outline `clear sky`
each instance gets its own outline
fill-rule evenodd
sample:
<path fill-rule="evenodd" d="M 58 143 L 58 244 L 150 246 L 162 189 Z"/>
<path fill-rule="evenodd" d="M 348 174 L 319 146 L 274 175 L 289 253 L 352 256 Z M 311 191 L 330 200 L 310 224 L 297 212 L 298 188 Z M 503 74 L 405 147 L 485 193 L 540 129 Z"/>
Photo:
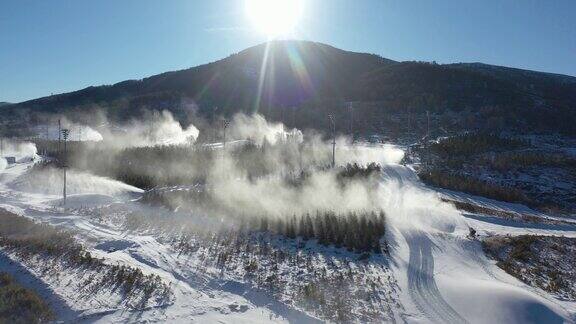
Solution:
<path fill-rule="evenodd" d="M 217 60 L 267 40 L 267 35 L 256 29 L 246 14 L 244 0 L 92 0 L 0 0 L 0 101 L 18 102 L 42 96 L 76 90 L 92 85 L 112 84 L 127 79 L 136 79 L 171 70 L 182 69 Z M 374 53 L 396 60 L 423 60 L 441 63 L 464 62 L 481 62 L 572 75 L 576 75 L 576 0 L 303 0 L 305 6 L 296 30 L 290 37 L 326 43 L 342 49 Z"/>

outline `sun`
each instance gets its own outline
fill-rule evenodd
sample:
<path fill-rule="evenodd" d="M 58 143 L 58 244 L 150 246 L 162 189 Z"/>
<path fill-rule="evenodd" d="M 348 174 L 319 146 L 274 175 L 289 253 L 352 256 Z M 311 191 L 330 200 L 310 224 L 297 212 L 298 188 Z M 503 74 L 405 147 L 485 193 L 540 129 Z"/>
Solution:
<path fill-rule="evenodd" d="M 246 0 L 245 7 L 247 15 L 256 29 L 271 38 L 280 36 L 284 36 L 294 31 L 301 17 L 303 9 L 303 0 Z"/>

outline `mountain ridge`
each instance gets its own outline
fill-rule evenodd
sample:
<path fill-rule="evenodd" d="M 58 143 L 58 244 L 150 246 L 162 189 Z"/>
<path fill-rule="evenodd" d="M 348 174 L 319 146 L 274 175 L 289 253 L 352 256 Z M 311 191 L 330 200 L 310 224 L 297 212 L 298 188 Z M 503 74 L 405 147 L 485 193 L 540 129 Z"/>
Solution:
<path fill-rule="evenodd" d="M 576 102 L 576 77 L 476 63 L 439 64 L 413 61 L 398 62 L 373 54 L 346 51 L 322 43 L 291 40 L 268 42 L 254 46 L 217 61 L 182 70 L 165 72 L 138 80 L 127 80 L 110 85 L 94 86 L 67 93 L 39 98 L 8 106 L 13 112 L 30 111 L 41 113 L 78 115 L 96 109 L 103 110 L 112 120 L 124 120 L 136 117 L 148 110 L 171 110 L 182 123 L 189 123 L 192 114 L 211 119 L 216 115 L 228 116 L 237 112 L 260 113 L 272 119 L 283 120 L 287 107 L 295 107 L 301 113 L 292 126 L 307 127 L 324 121 L 326 114 L 342 115 L 342 107 L 349 101 L 376 103 L 381 106 L 420 112 L 427 110 L 435 112 L 472 110 L 480 113 L 488 108 L 498 110 L 497 115 L 513 123 L 514 127 L 532 127 L 535 122 L 539 128 L 548 129 L 559 121 L 562 129 L 571 127 L 564 117 L 571 114 Z M 542 124 L 538 109 L 553 109 L 562 118 Z M 383 113 L 371 111 L 372 118 L 384 118 Z M 512 120 L 518 116 L 522 118 L 521 123 Z M 575 118 L 569 115 L 568 122 Z"/>
<path fill-rule="evenodd" d="M 94 88 L 111 87 L 138 82 L 157 77 L 182 72 L 187 72 L 195 69 L 225 61 L 235 56 L 257 49 L 265 47 L 269 43 L 308 43 L 320 45 L 329 48 L 346 53 L 373 56 L 395 63 L 418 62 L 416 61 L 396 61 L 382 57 L 377 54 L 343 50 L 330 45 L 317 42 L 297 40 L 284 40 L 280 41 L 272 41 L 259 44 L 230 55 L 227 57 L 210 62 L 187 68 L 163 72 L 139 79 L 129 79 L 109 84 L 93 85 L 80 89 L 48 96 L 44 96 L 16 103 L 0 102 L 0 105 L 19 104 L 23 104 L 36 101 L 42 99 L 79 92 Z M 505 70 L 536 75 L 562 79 L 569 83 L 576 83 L 576 76 L 560 73 L 532 70 L 485 63 L 476 61 L 477 62 L 464 62 L 440 64 L 438 65 L 445 66 L 464 67 L 468 69 L 483 70 Z M 419 63 L 430 63 L 427 60 Z"/>

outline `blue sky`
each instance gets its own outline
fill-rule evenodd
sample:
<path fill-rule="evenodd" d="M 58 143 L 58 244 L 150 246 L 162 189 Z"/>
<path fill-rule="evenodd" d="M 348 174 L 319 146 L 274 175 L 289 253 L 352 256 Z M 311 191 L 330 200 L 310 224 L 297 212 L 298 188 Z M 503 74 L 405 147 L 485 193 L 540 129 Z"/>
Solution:
<path fill-rule="evenodd" d="M 136 79 L 171 70 L 183 69 L 216 60 L 267 40 L 267 36 L 255 30 L 245 14 L 244 0 L 165 0 L 0 0 L 0 101 L 18 102 L 42 96 L 76 90 L 92 85 L 111 84 L 128 79 Z M 576 1 L 572 0 L 434 0 L 305 0 L 305 10 L 294 37 L 326 43 L 347 50 L 375 53 L 396 60 L 422 60 L 442 63 L 461 62 L 481 62 L 572 75 L 576 75 Z"/>

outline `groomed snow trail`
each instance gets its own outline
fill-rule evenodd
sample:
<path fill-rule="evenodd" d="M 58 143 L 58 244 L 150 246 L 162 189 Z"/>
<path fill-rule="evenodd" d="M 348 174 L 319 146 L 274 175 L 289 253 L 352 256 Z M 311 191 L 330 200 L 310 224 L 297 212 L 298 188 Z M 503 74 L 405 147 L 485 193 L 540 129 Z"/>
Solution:
<path fill-rule="evenodd" d="M 529 286 L 506 273 L 484 255 L 481 244 L 467 237 L 470 225 L 483 233 L 504 235 L 528 230 L 533 234 L 574 236 L 576 232 L 573 228 L 550 231 L 544 226 L 526 229 L 529 224 L 523 223 L 520 229 L 506 224 L 496 227 L 480 217 L 473 222 L 450 204 L 442 201 L 442 194 L 421 183 L 412 168 L 399 165 L 388 165 L 383 168 L 382 185 L 389 186 L 385 199 L 386 212 L 390 221 L 387 237 L 391 252 L 391 262 L 402 291 L 401 295 L 402 303 L 406 310 L 403 314 L 405 323 L 573 323 L 576 312 L 576 303 L 558 300 L 546 292 Z"/>
<path fill-rule="evenodd" d="M 431 201 L 415 202 L 410 201 L 417 198 L 404 191 L 411 187 L 423 193 L 427 190 L 419 181 L 413 170 L 400 165 L 388 165 L 383 170 L 382 179 L 383 183 L 390 182 L 396 182 L 398 187 L 391 194 L 395 196 L 391 200 L 389 213 L 393 223 L 397 221 L 397 229 L 400 236 L 396 238 L 404 241 L 394 253 L 401 259 L 405 259 L 405 265 L 398 268 L 399 276 L 405 278 L 406 298 L 410 298 L 420 316 L 425 317 L 427 322 L 442 323 L 468 323 L 465 319 L 450 305 L 442 295 L 437 285 L 435 277 L 435 261 L 432 251 L 434 244 L 428 235 L 436 235 L 432 233 L 428 233 L 429 225 L 443 227 L 450 231 L 454 231 L 455 225 L 449 223 L 449 226 L 433 224 L 433 221 L 425 225 L 421 222 L 422 218 L 436 218 L 434 206 L 426 204 Z"/>
<path fill-rule="evenodd" d="M 403 235 L 409 247 L 408 282 L 411 296 L 414 302 L 422 313 L 428 317 L 431 321 L 439 323 L 464 323 L 468 322 L 454 310 L 442 296 L 434 278 L 434 259 L 432 253 L 432 248 L 433 244 L 423 231 L 415 231 L 413 232 L 404 232 Z"/>

